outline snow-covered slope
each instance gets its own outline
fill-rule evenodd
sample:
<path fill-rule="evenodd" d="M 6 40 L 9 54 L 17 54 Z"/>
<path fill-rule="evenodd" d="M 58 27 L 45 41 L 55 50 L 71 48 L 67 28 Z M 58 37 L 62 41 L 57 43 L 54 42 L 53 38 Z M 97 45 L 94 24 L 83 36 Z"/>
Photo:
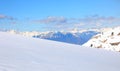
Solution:
<path fill-rule="evenodd" d="M 14 34 L 20 34 L 26 36 L 28 36 L 36 38 L 45 39 L 52 40 L 56 41 L 69 43 L 82 45 L 83 44 L 88 41 L 91 37 L 97 34 L 99 33 L 96 31 L 88 31 L 90 30 L 86 31 L 71 31 L 67 32 L 61 31 L 57 31 L 53 32 L 55 31 L 41 32 L 35 32 L 37 31 L 29 32 L 19 32 L 12 30 L 8 31 L 6 31 Z"/>
<path fill-rule="evenodd" d="M 18 35 L 5 33 L 6 32 L 0 32 L 0 71 L 120 71 L 120 53 L 116 52 L 112 52 L 93 48 L 87 48 L 76 45 L 63 43 L 59 42 L 52 41 L 40 39 L 30 38 Z"/>
<path fill-rule="evenodd" d="M 101 33 L 99 34 L 98 34 L 91 39 L 86 43 L 82 46 L 85 46 L 99 48 L 103 48 L 109 50 L 115 51 L 119 51 L 120 53 L 120 27 L 115 27 L 117 28 L 111 28 L 103 29 Z"/>

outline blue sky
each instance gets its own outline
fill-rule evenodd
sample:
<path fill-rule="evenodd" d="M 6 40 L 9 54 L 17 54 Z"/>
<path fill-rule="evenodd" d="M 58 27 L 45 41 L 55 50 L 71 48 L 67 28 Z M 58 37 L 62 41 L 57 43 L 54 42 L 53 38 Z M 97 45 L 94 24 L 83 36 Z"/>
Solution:
<path fill-rule="evenodd" d="M 13 29 L 21 31 L 37 31 L 62 30 L 68 30 L 76 28 L 80 29 L 97 28 L 106 27 L 110 27 L 119 26 L 120 24 L 120 0 L 0 0 L 0 29 Z"/>

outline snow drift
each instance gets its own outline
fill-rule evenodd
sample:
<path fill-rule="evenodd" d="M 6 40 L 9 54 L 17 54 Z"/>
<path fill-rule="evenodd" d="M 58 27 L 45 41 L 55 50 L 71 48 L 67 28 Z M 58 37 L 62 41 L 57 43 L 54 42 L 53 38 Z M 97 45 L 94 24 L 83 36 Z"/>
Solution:
<path fill-rule="evenodd" d="M 52 41 L 40 39 L 30 38 L 18 35 L 5 33 L 6 32 L 0 32 L 0 71 L 120 71 L 120 53 L 101 50 L 93 48 L 87 48 L 76 45 L 59 42 Z"/>

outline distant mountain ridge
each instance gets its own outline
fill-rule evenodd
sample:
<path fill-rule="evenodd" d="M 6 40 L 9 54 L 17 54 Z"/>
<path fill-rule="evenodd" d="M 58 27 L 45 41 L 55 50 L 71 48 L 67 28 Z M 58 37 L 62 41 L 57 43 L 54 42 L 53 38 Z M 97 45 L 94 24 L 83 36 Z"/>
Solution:
<path fill-rule="evenodd" d="M 12 30 L 8 31 L 6 31 L 14 34 L 20 34 L 26 36 L 37 38 L 44 39 L 52 40 L 57 41 L 69 43 L 81 45 L 87 42 L 90 38 L 99 33 L 100 32 L 90 30 L 86 31 L 81 31 L 83 32 L 79 31 L 72 31 L 66 32 L 58 31 L 52 32 L 54 31 L 44 32 L 35 32 L 37 31 L 29 32 L 19 32 Z"/>
<path fill-rule="evenodd" d="M 93 36 L 96 35 L 98 32 L 95 32 L 95 31 L 86 31 L 86 32 L 82 32 L 82 33 L 70 33 L 70 32 L 67 32 L 67 33 L 62 33 L 62 32 L 55 32 L 55 33 L 51 32 L 45 35 L 43 34 L 43 35 L 40 34 L 40 35 L 37 35 L 37 36 L 32 36 L 36 38 L 49 39 L 49 40 L 60 41 L 60 42 L 67 42 L 67 43 L 78 44 L 80 45 L 84 44 L 86 42 Z M 44 36 L 43 35 L 44 35 Z"/>

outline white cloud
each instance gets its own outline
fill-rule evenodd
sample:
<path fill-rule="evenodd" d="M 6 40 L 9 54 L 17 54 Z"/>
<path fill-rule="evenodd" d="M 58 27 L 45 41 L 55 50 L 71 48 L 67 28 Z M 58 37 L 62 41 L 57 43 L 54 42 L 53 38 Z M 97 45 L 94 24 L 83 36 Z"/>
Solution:
<path fill-rule="evenodd" d="M 13 17 L 2 14 L 0 14 L 0 19 L 5 19 L 14 20 L 16 18 L 13 18 Z"/>
<path fill-rule="evenodd" d="M 67 19 L 63 17 L 58 17 L 50 16 L 44 19 L 36 20 L 33 20 L 38 23 L 48 24 L 51 23 L 66 23 L 67 21 Z"/>

